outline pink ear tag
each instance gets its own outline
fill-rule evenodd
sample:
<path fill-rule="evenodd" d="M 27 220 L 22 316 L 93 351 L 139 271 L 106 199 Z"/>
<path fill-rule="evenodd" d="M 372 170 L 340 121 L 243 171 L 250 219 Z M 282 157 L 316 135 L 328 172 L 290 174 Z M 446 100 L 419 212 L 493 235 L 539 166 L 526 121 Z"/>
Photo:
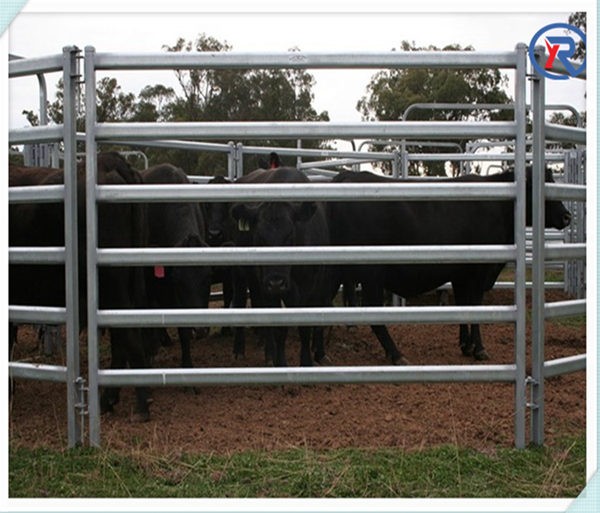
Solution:
<path fill-rule="evenodd" d="M 165 277 L 165 271 L 164 266 L 154 266 L 154 276 L 157 278 L 161 279 Z"/>

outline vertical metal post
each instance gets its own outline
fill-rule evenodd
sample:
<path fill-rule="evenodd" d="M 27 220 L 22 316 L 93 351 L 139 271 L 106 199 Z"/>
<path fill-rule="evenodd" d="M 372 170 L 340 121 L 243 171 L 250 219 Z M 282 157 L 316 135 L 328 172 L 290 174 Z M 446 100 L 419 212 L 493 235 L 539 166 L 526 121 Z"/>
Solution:
<path fill-rule="evenodd" d="M 300 155 L 298 155 L 296 159 L 296 167 L 299 171 L 301 169 L 302 163 L 302 156 Z M 298 149 L 302 149 L 302 141 L 301 139 L 297 139 L 297 143 L 296 146 Z"/>
<path fill-rule="evenodd" d="M 79 50 L 75 47 L 64 47 L 63 52 L 63 71 L 64 93 L 63 119 L 64 127 L 63 137 L 64 149 L 64 186 L 65 190 L 64 207 L 65 264 L 66 320 L 67 395 L 68 446 L 73 447 L 82 444 L 82 432 L 80 428 L 78 416 L 78 407 L 81 403 L 77 381 L 80 376 L 79 331 L 79 279 L 78 271 L 77 174 L 76 151 L 76 101 L 79 76 L 77 66 L 77 61 Z"/>
<path fill-rule="evenodd" d="M 514 229 L 516 249 L 515 292 L 515 302 L 517 309 L 517 318 L 515 326 L 515 359 L 516 371 L 515 394 L 515 447 L 520 448 L 525 448 L 525 435 L 527 394 L 526 383 L 526 231 L 526 175 L 525 171 L 526 151 L 526 97 L 527 49 L 524 44 L 518 44 L 516 48 L 517 52 L 517 62 L 515 86 L 515 108 L 514 113 L 516 125 L 515 144 L 515 178 L 517 189 L 515 204 Z"/>
<path fill-rule="evenodd" d="M 407 175 L 407 166 L 404 166 L 406 158 L 406 163 L 407 165 L 406 153 L 404 150 L 401 154 L 397 149 L 392 152 L 393 156 L 392 165 L 392 177 L 397 180 L 402 174 L 402 178 L 406 179 Z M 399 168 L 402 166 L 402 169 Z"/>
<path fill-rule="evenodd" d="M 228 144 L 229 148 L 228 157 L 228 179 L 233 182 L 236 178 L 235 159 L 235 143 L 229 140 Z"/>
<path fill-rule="evenodd" d="M 236 179 L 243 176 L 243 156 L 244 152 L 242 143 L 237 143 L 235 151 L 235 173 Z"/>
<path fill-rule="evenodd" d="M 97 177 L 97 146 L 95 138 L 96 114 L 95 48 L 88 45 L 85 49 L 85 79 L 86 145 L 86 221 L 87 237 L 86 241 L 87 259 L 87 315 L 88 337 L 88 373 L 89 389 L 88 394 L 89 410 L 89 434 L 91 446 L 100 447 L 100 406 L 98 380 L 99 356 L 99 335 L 97 318 L 98 302 L 98 284 L 97 251 L 98 246 L 96 189 Z"/>
<path fill-rule="evenodd" d="M 532 80 L 533 142 L 532 154 L 533 158 L 532 183 L 532 296 L 532 392 L 531 400 L 532 414 L 531 440 L 534 445 L 542 445 L 544 441 L 544 378 L 543 374 L 544 354 L 544 340 L 545 336 L 544 327 L 544 261 L 545 239 L 545 214 L 544 209 L 545 191 L 544 187 L 545 177 L 545 102 L 544 79 L 536 73 Z M 544 49 L 536 49 L 536 57 L 544 54 Z"/>

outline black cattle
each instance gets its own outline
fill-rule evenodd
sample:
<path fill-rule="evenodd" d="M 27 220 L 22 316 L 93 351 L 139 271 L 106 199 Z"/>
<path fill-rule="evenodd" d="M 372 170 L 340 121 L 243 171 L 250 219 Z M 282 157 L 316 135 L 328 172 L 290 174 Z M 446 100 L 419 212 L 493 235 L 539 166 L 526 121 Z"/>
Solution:
<path fill-rule="evenodd" d="M 258 167 L 261 169 L 276 169 L 283 166 L 282 165 L 279 155 L 275 152 L 271 152 L 269 155 L 269 159 L 267 160 L 263 158 L 258 158 Z"/>
<path fill-rule="evenodd" d="M 64 246 L 64 211 L 62 203 L 11 205 L 9 212 L 9 245 L 14 246 Z M 9 304 L 52 306 L 65 306 L 65 281 L 64 266 L 38 265 L 29 266 L 11 265 L 9 271 Z M 145 206 L 137 204 L 113 204 L 101 203 L 98 207 L 98 245 L 102 248 L 141 247 L 145 245 L 146 235 Z M 145 305 L 145 287 L 143 273 L 139 267 L 99 267 L 99 305 L 100 309 L 139 308 Z M 140 329 L 134 328 L 111 329 L 111 368 L 148 368 L 148 357 L 155 349 L 142 339 Z M 78 275 L 80 324 L 82 328 L 86 325 L 87 294 L 86 275 L 85 162 L 78 166 Z M 118 153 L 100 153 L 97 158 L 98 184 L 120 185 L 141 183 L 141 177 Z M 10 168 L 10 185 L 23 184 L 24 177 L 19 183 L 18 176 L 26 173 L 31 184 L 40 185 L 63 184 L 63 170 L 47 168 Z M 144 387 L 137 387 L 136 392 L 138 420 L 149 419 L 148 390 Z M 101 405 L 103 411 L 110 411 L 118 401 L 120 390 L 112 388 L 103 391 Z"/>
<path fill-rule="evenodd" d="M 231 204 L 227 202 L 207 202 L 204 206 L 206 213 L 206 218 L 207 236 L 206 241 L 210 247 L 215 248 L 229 247 L 233 245 L 234 228 L 232 219 L 229 214 Z M 232 289 L 231 280 L 231 268 L 227 266 L 219 266 L 212 269 L 212 283 L 223 283 L 223 303 L 227 309 L 231 304 Z M 231 185 L 232 182 L 221 176 L 216 176 L 207 183 L 218 185 Z"/>
<path fill-rule="evenodd" d="M 257 204 L 235 203 L 230 212 L 237 223 L 236 246 L 285 246 L 326 245 L 330 242 L 324 206 L 320 203 L 306 201 L 302 202 L 265 202 Z M 326 266 L 308 265 L 289 265 L 283 262 L 279 265 L 252 266 L 246 269 L 245 276 L 254 307 L 279 307 L 282 303 L 287 307 L 310 306 L 323 306 L 329 304 L 327 282 L 329 278 Z M 271 170 L 258 170 L 241 178 L 236 182 L 241 184 L 308 183 L 308 178 L 301 172 L 291 168 L 279 168 Z M 301 340 L 300 365 L 312 365 L 310 341 L 312 331 L 314 338 L 315 361 L 319 362 L 324 358 L 323 341 L 323 330 L 319 328 L 300 327 L 299 331 Z M 285 347 L 287 328 L 269 328 L 263 331 L 267 338 L 266 351 L 268 359 L 271 355 L 276 366 L 286 366 Z M 244 307 L 246 302 L 246 284 L 235 283 L 233 307 Z M 236 339 L 234 352 L 243 354 L 243 342 Z"/>
<path fill-rule="evenodd" d="M 211 269 L 206 266 L 157 266 L 146 269 L 146 279 L 149 303 L 152 308 L 206 308 L 209 302 Z M 148 203 L 147 208 L 148 234 L 148 245 L 152 247 L 174 248 L 179 247 L 207 247 L 205 240 L 205 220 L 198 203 L 189 202 L 179 203 Z M 162 164 L 140 172 L 145 184 L 191 184 L 186 175 L 181 169 L 168 164 Z M 181 348 L 181 367 L 192 367 L 190 348 L 192 336 L 192 328 L 181 326 L 178 330 Z"/>
<path fill-rule="evenodd" d="M 449 245 L 514 244 L 514 201 L 402 201 L 385 202 L 333 202 L 329 204 L 329 220 L 333 245 Z M 382 305 L 384 289 L 404 297 L 411 297 L 434 289 L 451 281 L 457 305 L 481 305 L 484 292 L 492 288 L 505 263 L 460 263 L 456 264 L 412 264 L 345 266 L 339 268 L 338 280 L 353 280 L 361 283 L 363 304 L 370 306 Z M 479 325 L 460 324 L 460 346 L 464 355 L 472 355 L 479 360 L 489 358 L 481 341 Z M 571 215 L 559 201 L 546 201 L 546 226 L 561 229 L 569 224 Z M 384 325 L 371 327 L 393 363 L 406 363 L 405 359 L 392 340 Z M 394 180 L 365 172 L 342 172 L 333 181 L 339 183 L 392 183 Z M 494 183 L 514 181 L 514 172 L 485 176 L 469 175 L 442 180 L 449 183 L 466 182 Z M 527 181 L 527 225 L 531 224 L 531 182 L 529 169 Z M 546 180 L 551 182 L 552 176 L 548 171 Z"/>
<path fill-rule="evenodd" d="M 207 202 L 204 206 L 206 214 L 207 236 L 207 242 L 210 247 L 229 247 L 233 246 L 234 230 L 233 222 L 229 214 L 230 206 L 230 202 Z M 231 304 L 233 291 L 232 286 L 232 268 L 228 266 L 216 266 L 212 268 L 212 284 L 222 283 L 223 299 L 225 308 L 229 308 Z M 222 176 L 216 176 L 209 181 L 208 184 L 224 185 L 233 183 Z M 224 327 L 223 332 L 228 331 Z"/>

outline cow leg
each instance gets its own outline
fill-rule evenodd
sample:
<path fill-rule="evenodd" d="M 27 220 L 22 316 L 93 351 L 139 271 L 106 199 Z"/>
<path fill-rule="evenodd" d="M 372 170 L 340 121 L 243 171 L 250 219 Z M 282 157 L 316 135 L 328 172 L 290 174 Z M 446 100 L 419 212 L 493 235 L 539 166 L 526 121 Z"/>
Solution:
<path fill-rule="evenodd" d="M 128 345 L 128 349 L 127 353 L 129 366 L 133 369 L 148 367 L 147 360 L 140 329 L 138 328 L 131 328 L 124 330 L 124 337 L 127 341 Z M 145 422 L 149 420 L 149 409 L 150 393 L 148 387 L 135 387 L 136 397 L 136 412 L 135 421 Z"/>
<path fill-rule="evenodd" d="M 407 364 L 408 362 L 396 345 L 389 333 L 385 325 L 371 325 L 371 329 L 384 349 L 387 358 L 394 364 Z M 366 306 L 381 306 L 383 303 L 383 288 L 368 281 L 362 281 L 363 293 L 363 304 Z"/>
<path fill-rule="evenodd" d="M 122 369 L 126 367 L 127 361 L 125 354 L 125 349 L 119 333 L 120 330 L 112 329 L 110 331 L 110 344 L 111 354 L 110 369 Z M 100 402 L 101 412 L 103 413 L 112 412 L 115 405 L 119 402 L 120 396 L 120 387 L 108 387 L 102 392 Z"/>
<path fill-rule="evenodd" d="M 222 288 L 223 292 L 224 308 L 231 308 L 233 299 L 233 287 L 231 274 L 231 270 L 228 268 L 224 268 L 222 271 L 223 277 Z M 221 335 L 229 335 L 232 329 L 227 326 L 223 326 L 221 329 Z"/>
<path fill-rule="evenodd" d="M 232 289 L 231 308 L 245 308 L 247 300 L 247 282 L 244 275 L 246 271 L 241 268 L 234 268 L 232 271 Z M 242 358 L 245 356 L 245 333 L 243 327 L 236 327 L 234 330 L 234 336 L 233 351 L 235 359 Z"/>
<path fill-rule="evenodd" d="M 313 344 L 312 348 L 314 352 L 314 361 L 320 364 L 325 362 L 327 357 L 325 352 L 324 343 L 324 329 L 321 325 L 313 328 L 312 332 L 313 334 Z"/>
<path fill-rule="evenodd" d="M 473 356 L 473 344 L 470 333 L 469 329 L 469 325 L 465 324 L 459 324 L 459 343 L 463 356 Z"/>
<path fill-rule="evenodd" d="M 313 332 L 313 328 L 309 327 L 298 327 L 301 344 L 300 357 L 300 366 L 312 366 L 313 364 L 311 353 L 311 333 Z"/>
<path fill-rule="evenodd" d="M 178 332 L 180 341 L 181 349 L 181 368 L 189 368 L 193 367 L 191 356 L 191 350 L 192 328 L 178 328 Z"/>
<path fill-rule="evenodd" d="M 487 352 L 483 346 L 480 331 L 480 324 L 472 324 L 471 327 L 471 338 L 474 345 L 474 351 L 473 355 L 475 359 L 480 361 L 484 360 L 488 360 L 490 358 Z"/>
<path fill-rule="evenodd" d="M 146 368 L 146 357 L 142 343 L 140 328 L 122 329 L 111 328 L 110 332 L 111 340 L 111 368 L 125 368 L 128 362 L 130 368 Z M 136 387 L 136 420 L 141 421 L 145 421 L 149 420 L 149 391 L 147 387 Z M 109 412 L 113 410 L 113 406 L 118 403 L 120 388 L 109 388 L 104 391 L 101 400 L 101 408 L 103 412 Z"/>
<path fill-rule="evenodd" d="M 490 358 L 483 346 L 479 324 L 472 324 L 470 327 L 465 324 L 460 324 L 459 341 L 463 355 L 468 356 L 472 356 L 477 360 L 486 360 Z M 476 289 L 468 284 L 458 283 L 452 283 L 455 296 L 455 301 L 457 306 L 480 306 L 483 302 L 483 290 Z"/>
<path fill-rule="evenodd" d="M 459 324 L 459 345 L 463 355 L 466 356 L 472 356 L 474 346 L 469 327 L 467 324 Z M 469 296 L 467 288 L 464 284 L 460 283 L 452 282 L 452 285 L 455 297 L 455 302 L 457 306 L 465 306 L 469 304 Z"/>
<path fill-rule="evenodd" d="M 285 352 L 285 344 L 287 335 L 288 327 L 276 327 L 272 329 L 274 336 L 274 365 L 278 367 L 287 367 L 287 362 Z"/>
<path fill-rule="evenodd" d="M 264 347 L 265 365 L 275 365 L 275 328 L 259 328 L 260 332 L 260 338 L 262 339 Z"/>

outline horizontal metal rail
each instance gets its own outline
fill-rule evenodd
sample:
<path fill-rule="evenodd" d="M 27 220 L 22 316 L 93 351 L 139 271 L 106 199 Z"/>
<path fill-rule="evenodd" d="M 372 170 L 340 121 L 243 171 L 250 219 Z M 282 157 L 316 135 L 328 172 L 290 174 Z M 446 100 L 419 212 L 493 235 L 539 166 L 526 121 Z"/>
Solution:
<path fill-rule="evenodd" d="M 371 152 L 349 151 L 301 148 L 276 148 L 270 147 L 248 146 L 243 145 L 242 149 L 245 154 L 260 154 L 267 155 L 274 151 L 280 156 L 293 156 L 323 158 L 355 158 L 359 159 L 363 158 L 368 159 L 376 158 L 382 160 L 390 160 L 394 159 L 394 155 L 389 152 Z"/>
<path fill-rule="evenodd" d="M 324 326 L 348 324 L 355 325 L 386 324 L 417 322 L 433 324 L 464 323 L 515 323 L 517 314 L 515 305 L 506 306 L 480 306 L 458 307 L 453 306 L 433 307 L 372 307 L 298 308 L 257 308 L 249 309 L 241 308 L 219 309 L 166 309 L 162 310 L 142 309 L 117 310 L 113 309 L 98 309 L 98 326 L 103 327 L 132 327 L 136 326 L 153 327 L 175 326 L 180 327 L 215 326 L 249 327 L 254 326 Z"/>
<path fill-rule="evenodd" d="M 279 265 L 283 262 L 289 265 L 328 264 L 358 264 L 431 263 L 469 263 L 476 262 L 497 263 L 515 261 L 517 248 L 513 245 L 474 245 L 432 246 L 424 246 L 300 246 L 284 247 L 166 248 L 123 248 L 97 249 L 97 260 L 99 265 L 125 266 L 146 265 L 159 263 L 166 265 Z"/>
<path fill-rule="evenodd" d="M 64 132 L 63 125 L 49 125 L 44 126 L 39 126 L 16 129 L 9 130 L 9 144 L 49 143 L 62 141 Z"/>
<path fill-rule="evenodd" d="M 587 190 L 585 185 L 568 184 L 548 183 L 545 184 L 546 198 L 552 200 L 575 201 L 586 201 L 587 195 Z"/>
<path fill-rule="evenodd" d="M 585 315 L 587 303 L 586 298 L 581 300 L 571 300 L 551 302 L 544 305 L 544 315 L 546 319 L 572 316 L 579 315 Z"/>
<path fill-rule="evenodd" d="M 571 356 L 543 362 L 543 372 L 544 378 L 548 378 L 578 371 L 585 370 L 587 365 L 587 358 L 586 354 Z"/>
<path fill-rule="evenodd" d="M 139 140 L 172 138 L 196 140 L 233 139 L 314 139 L 392 137 L 412 138 L 421 137 L 441 139 L 496 137 L 508 138 L 514 137 L 516 130 L 516 122 L 489 122 L 451 121 L 443 122 L 431 121 L 427 122 L 409 121 L 407 122 L 368 122 L 356 123 L 312 122 L 210 122 L 118 123 L 99 123 L 95 125 L 96 139 L 100 142 L 105 140 L 124 139 Z M 28 134 L 29 140 L 33 140 L 33 134 Z"/>
<path fill-rule="evenodd" d="M 378 201 L 403 200 L 425 201 L 435 199 L 452 200 L 513 200 L 516 193 L 516 185 L 512 183 L 450 183 L 400 182 L 396 183 L 384 182 L 385 183 L 303 184 L 275 184 L 195 185 L 131 185 L 123 186 L 103 185 L 97 187 L 97 200 L 108 202 L 147 202 L 186 201 L 220 202 L 263 201 L 291 201 L 306 200 L 329 201 L 362 201 L 367 200 Z"/>
<path fill-rule="evenodd" d="M 13 78 L 46 73 L 62 71 L 64 60 L 63 54 L 58 54 L 56 55 L 46 56 L 42 57 L 10 60 L 8 68 L 9 78 Z"/>
<path fill-rule="evenodd" d="M 236 368 L 204 368 L 182 369 L 183 368 L 98 370 L 99 386 L 166 386 L 217 385 L 221 386 L 238 385 L 332 384 L 351 384 L 356 383 L 389 384 L 407 382 L 512 382 L 516 379 L 516 365 L 510 365 L 404 366 L 342 366 L 338 367 Z"/>
<path fill-rule="evenodd" d="M 586 259 L 586 243 L 556 243 L 550 242 L 545 245 L 545 258 L 548 260 L 557 260 L 580 259 Z"/>
<path fill-rule="evenodd" d="M 207 151 L 221 153 L 229 153 L 233 150 L 232 145 L 219 143 L 209 143 L 193 141 L 161 140 L 144 141 L 142 144 L 140 141 L 104 141 L 108 144 L 123 145 L 151 147 L 197 151 Z"/>
<path fill-rule="evenodd" d="M 9 247 L 9 264 L 65 264 L 65 248 L 64 247 Z"/>
<path fill-rule="evenodd" d="M 40 185 L 38 186 L 27 186 L 9 187 L 8 194 L 9 202 L 12 204 L 37 203 L 49 203 L 61 201 L 64 201 L 64 185 Z"/>
<path fill-rule="evenodd" d="M 65 366 L 61 366 L 42 364 L 36 364 L 21 362 L 9 362 L 9 376 L 12 378 L 18 378 L 67 383 L 67 369 Z"/>
<path fill-rule="evenodd" d="M 545 123 L 545 135 L 546 139 L 564 142 L 568 142 L 585 145 L 586 143 L 586 129 L 565 126 L 549 123 Z"/>
<path fill-rule="evenodd" d="M 431 52 L 427 51 L 401 52 L 355 52 L 349 53 L 303 52 L 257 53 L 230 52 L 159 53 L 143 53 L 119 54 L 98 52 L 94 56 L 94 66 L 96 70 L 109 69 L 143 70 L 150 69 L 247 69 L 255 68 L 286 69 L 369 69 L 394 68 L 517 68 L 517 52 L 493 52 L 445 51 Z"/>
<path fill-rule="evenodd" d="M 27 324 L 62 324 L 66 323 L 66 308 L 62 307 L 30 306 L 9 305 L 9 321 L 14 323 Z"/>
<path fill-rule="evenodd" d="M 408 153 L 407 157 L 409 161 L 480 161 L 503 161 L 514 160 L 516 154 L 512 153 L 503 153 L 499 154 L 493 153 Z M 564 161 L 564 155 L 560 154 L 549 154 L 547 153 L 545 157 L 547 161 Z M 526 159 L 532 159 L 532 154 L 527 152 Z"/>

